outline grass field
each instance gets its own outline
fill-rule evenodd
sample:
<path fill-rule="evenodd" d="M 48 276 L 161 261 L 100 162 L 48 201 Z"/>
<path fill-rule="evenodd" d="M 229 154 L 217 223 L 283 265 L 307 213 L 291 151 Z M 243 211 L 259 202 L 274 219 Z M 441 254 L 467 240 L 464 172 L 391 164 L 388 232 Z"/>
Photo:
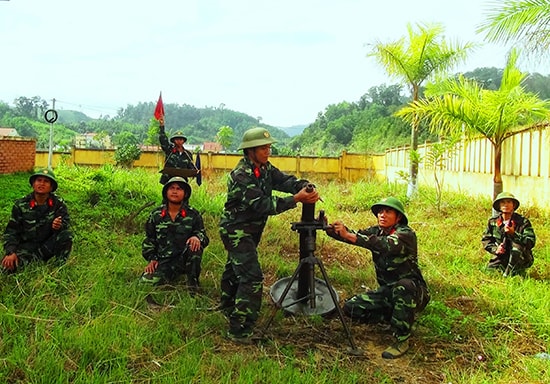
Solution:
<path fill-rule="evenodd" d="M 158 175 L 138 169 L 128 171 L 109 166 L 96 169 L 62 166 L 56 170 L 60 194 L 68 204 L 76 240 L 71 258 L 66 265 L 36 264 L 17 274 L 0 274 L 0 383 L 485 383 L 550 383 L 550 361 L 537 355 L 550 351 L 550 217 L 547 211 L 522 205 L 518 211 L 531 219 L 537 235 L 534 264 L 526 277 L 505 278 L 484 270 L 488 257 L 481 248 L 480 238 L 490 212 L 491 199 L 444 193 L 440 210 L 436 208 L 434 190 L 421 189 L 417 198 L 406 205 L 410 225 L 418 234 L 420 264 L 432 293 L 432 301 L 417 320 L 409 352 L 401 359 L 386 361 L 380 355 L 392 337 L 380 327 L 348 323 L 354 341 L 364 354 L 357 356 L 347 353 L 348 339 L 338 316 L 286 316 L 277 310 L 262 344 L 238 347 L 224 338 L 227 322 L 220 313 L 205 311 L 219 301 L 219 282 L 226 257 L 216 228 L 225 197 L 225 175 L 209 175 L 200 188 L 193 183 L 192 205 L 202 212 L 211 242 L 203 255 L 202 294 L 190 298 L 183 284 L 151 291 L 136 282 L 146 263 L 141 256 L 144 222 L 153 204 L 161 203 Z M 360 182 L 354 184 L 314 180 L 324 200 L 315 209 L 324 211 L 329 220 L 341 219 L 354 230 L 376 224 L 369 205 L 390 194 L 405 200 L 405 186 Z M 274 312 L 268 290 L 277 280 L 292 275 L 298 263 L 299 237 L 290 224 L 300 220 L 300 208 L 270 218 L 259 251 L 265 279 L 260 329 Z M 316 249 L 341 300 L 376 284 L 370 254 L 367 250 L 336 242 L 318 231 Z M 29 192 L 28 174 L 0 175 L 0 226 L 5 227 L 14 200 Z M 150 307 L 144 299 L 150 293 L 162 307 Z"/>

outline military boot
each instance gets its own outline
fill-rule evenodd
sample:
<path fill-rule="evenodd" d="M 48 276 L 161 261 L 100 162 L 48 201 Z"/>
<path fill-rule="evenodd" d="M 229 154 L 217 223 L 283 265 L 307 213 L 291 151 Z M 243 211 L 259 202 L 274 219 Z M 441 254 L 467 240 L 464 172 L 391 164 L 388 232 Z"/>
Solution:
<path fill-rule="evenodd" d="M 382 354 L 382 357 L 386 359 L 394 359 L 399 357 L 406 353 L 409 348 L 409 339 L 406 339 L 402 341 L 397 341 L 386 349 Z"/>
<path fill-rule="evenodd" d="M 188 275 L 187 278 L 187 284 L 189 293 L 191 296 L 195 296 L 199 291 L 200 286 L 199 283 L 198 278 L 194 277 L 195 276 Z"/>

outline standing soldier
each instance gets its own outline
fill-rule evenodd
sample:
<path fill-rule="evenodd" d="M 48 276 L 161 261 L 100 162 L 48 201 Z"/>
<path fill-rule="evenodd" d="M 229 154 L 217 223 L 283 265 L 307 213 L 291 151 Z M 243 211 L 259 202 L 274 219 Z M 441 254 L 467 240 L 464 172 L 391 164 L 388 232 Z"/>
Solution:
<path fill-rule="evenodd" d="M 40 260 L 45 261 L 54 258 L 60 263 L 65 263 L 71 253 L 73 236 L 70 230 L 70 219 L 66 205 L 61 198 L 55 195 L 58 185 L 53 172 L 48 169 L 42 169 L 30 176 L 29 182 L 33 189 L 33 192 L 15 202 L 13 206 L 10 219 L 6 227 L 3 238 L 5 255 L 2 261 L 2 265 L 7 271 L 14 272 L 32 261 Z"/>
<path fill-rule="evenodd" d="M 366 248 L 371 251 L 375 268 L 377 281 L 379 285 L 377 289 L 356 295 L 345 302 L 343 310 L 350 317 L 366 323 L 389 323 L 397 340 L 382 353 L 383 358 L 393 359 L 403 355 L 409 349 L 409 339 L 416 314 L 424 309 L 430 299 L 428 289 L 417 263 L 417 240 L 415 232 L 409 227 L 402 203 L 394 197 L 388 197 L 373 205 L 370 209 L 378 219 L 378 225 L 358 231 L 349 230 L 341 221 L 337 221 L 326 231 L 328 235 L 340 241 Z"/>
<path fill-rule="evenodd" d="M 484 249 L 492 255 L 486 268 L 500 270 L 505 276 L 519 274 L 524 274 L 526 269 L 532 265 L 534 260 L 532 253 L 532 249 L 535 245 L 536 241 L 535 233 L 530 221 L 523 216 L 515 212 L 520 204 L 519 200 L 514 197 L 510 192 L 501 192 L 493 202 L 493 209 L 498 213 L 489 219 L 487 226 L 482 236 L 482 242 Z"/>
<path fill-rule="evenodd" d="M 199 287 L 199 277 L 201 270 L 201 263 L 203 251 L 209 242 L 200 213 L 188 204 L 191 193 L 191 186 L 182 177 L 172 177 L 164 186 L 162 192 L 163 204 L 152 211 L 145 225 L 145 238 L 142 244 L 142 255 L 148 263 L 141 278 L 142 282 L 151 283 L 155 285 L 172 282 L 185 273 L 187 278 L 187 283 L 191 294 L 196 293 Z"/>
<path fill-rule="evenodd" d="M 265 128 L 252 128 L 245 132 L 239 149 L 243 150 L 244 156 L 230 174 L 228 182 L 228 194 L 220 222 L 220 235 L 228 255 L 221 281 L 221 302 L 218 308 L 228 315 L 230 324 L 227 336 L 232 340 L 239 343 L 250 343 L 254 325 L 259 315 L 262 297 L 263 276 L 258 257 L 257 248 L 269 215 L 275 215 L 296 207 L 298 202 L 314 204 L 319 198 L 318 192 L 314 190 L 310 192 L 306 191 L 307 180 L 300 180 L 293 176 L 283 173 L 268 161 L 271 151 L 271 144 L 276 142 Z M 273 190 L 294 194 L 287 197 L 276 197 L 271 195 Z"/>
<path fill-rule="evenodd" d="M 169 141 L 165 131 L 164 120 L 164 116 L 159 118 L 159 139 L 161 147 L 165 155 L 164 169 L 171 168 L 186 170 L 192 175 L 196 174 L 197 169 L 193 163 L 192 153 L 184 148 L 184 144 L 187 140 L 187 139 L 182 132 L 176 132 Z M 160 179 L 160 183 L 164 185 L 169 180 L 171 176 L 182 176 L 187 182 L 187 176 L 183 175 L 171 175 L 163 172 Z"/>

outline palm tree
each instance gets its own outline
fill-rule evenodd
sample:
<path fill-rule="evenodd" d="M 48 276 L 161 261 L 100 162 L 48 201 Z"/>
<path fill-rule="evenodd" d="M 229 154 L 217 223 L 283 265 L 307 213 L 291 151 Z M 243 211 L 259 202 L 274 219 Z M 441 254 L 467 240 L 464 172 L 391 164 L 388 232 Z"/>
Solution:
<path fill-rule="evenodd" d="M 511 43 L 525 48 L 526 53 L 530 53 L 534 56 L 538 56 L 547 55 L 550 47 L 550 0 L 508 0 L 498 2 L 499 7 L 489 12 L 486 22 L 482 23 L 477 30 L 478 33 L 485 33 L 485 39 L 490 42 L 496 42 Z"/>
<path fill-rule="evenodd" d="M 395 114 L 410 122 L 419 121 L 425 122 L 431 131 L 444 136 L 463 131 L 465 135 L 472 137 L 481 135 L 489 140 L 493 146 L 494 154 L 493 196 L 494 198 L 503 190 L 501 173 L 502 145 L 507 138 L 546 121 L 550 116 L 550 103 L 541 99 L 535 94 L 526 92 L 521 85 L 527 74 L 520 71 L 516 65 L 518 55 L 516 50 L 512 50 L 509 55 L 500 87 L 496 90 L 483 89 L 478 83 L 462 76 L 426 86 L 426 99 L 415 101 Z"/>
<path fill-rule="evenodd" d="M 438 24 L 417 25 L 417 30 L 408 24 L 408 38 L 404 37 L 396 41 L 387 43 L 376 42 L 368 56 L 374 57 L 380 65 L 384 67 L 389 76 L 398 80 L 403 84 L 409 86 L 413 102 L 419 100 L 421 87 L 425 81 L 429 80 L 445 73 L 456 65 L 465 60 L 468 52 L 475 47 L 472 43 L 461 44 L 457 43 L 450 43 L 445 40 L 443 35 L 444 29 L 442 25 Z M 415 155 L 418 147 L 418 122 L 414 118 L 411 122 L 411 164 L 409 185 L 407 195 L 410 197 L 416 193 L 417 187 L 418 159 Z"/>

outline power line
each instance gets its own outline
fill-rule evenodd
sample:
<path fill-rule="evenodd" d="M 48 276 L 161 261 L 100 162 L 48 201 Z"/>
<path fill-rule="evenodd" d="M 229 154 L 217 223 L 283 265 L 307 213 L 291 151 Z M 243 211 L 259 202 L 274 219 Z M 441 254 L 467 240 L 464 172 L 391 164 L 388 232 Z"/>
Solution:
<path fill-rule="evenodd" d="M 102 115 L 116 115 L 122 107 L 116 108 L 104 106 L 91 105 L 79 103 L 72 102 L 56 99 L 56 103 L 71 107 L 75 107 L 80 110 L 84 109 L 88 111 L 98 112 Z"/>

